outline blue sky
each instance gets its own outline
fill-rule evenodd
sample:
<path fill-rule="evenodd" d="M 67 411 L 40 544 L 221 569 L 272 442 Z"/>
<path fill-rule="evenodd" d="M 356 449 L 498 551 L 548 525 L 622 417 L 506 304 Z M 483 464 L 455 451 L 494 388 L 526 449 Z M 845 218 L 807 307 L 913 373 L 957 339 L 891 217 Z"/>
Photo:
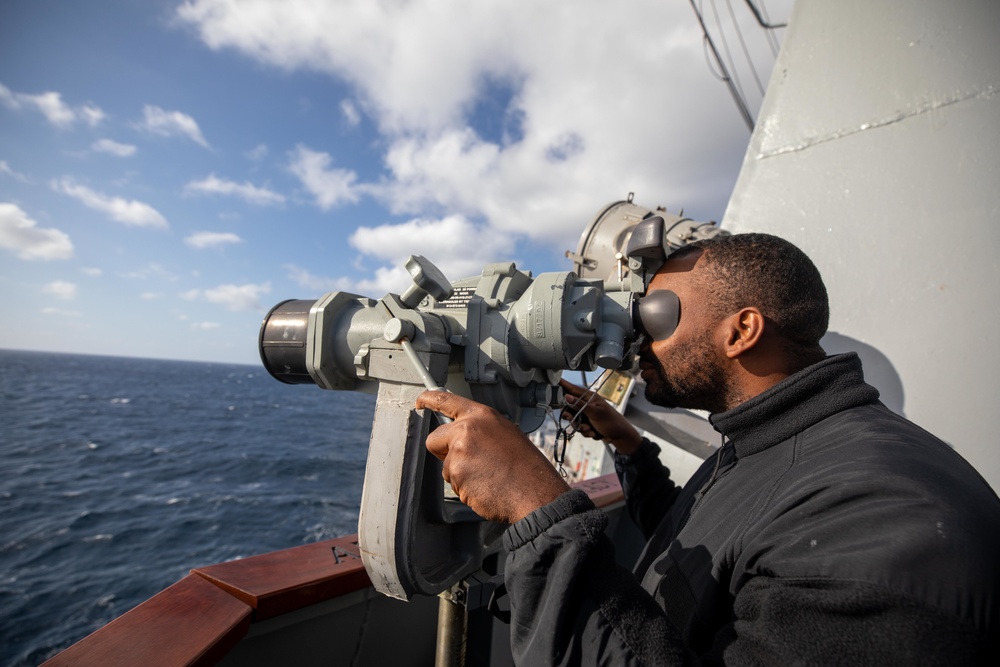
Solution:
<path fill-rule="evenodd" d="M 256 334 L 265 309 L 286 298 L 316 298 L 330 290 L 346 290 L 374 297 L 406 287 L 402 263 L 409 254 L 425 254 L 453 280 L 477 274 L 486 263 L 508 259 L 535 273 L 570 269 L 563 256 L 598 209 L 635 191 L 638 204 L 667 207 L 703 219 L 721 219 L 750 135 L 725 89 L 707 64 L 701 32 L 689 3 L 636 0 L 612 4 L 595 0 L 557 3 L 437 0 L 367 2 L 234 0 L 100 0 L 85 3 L 42 0 L 4 0 L 0 10 L 0 347 L 257 364 Z M 759 76 L 766 84 L 775 53 L 743 2 L 704 4 L 705 17 L 717 40 L 725 34 L 753 110 L 761 100 L 729 16 L 735 16 Z M 770 0 L 766 6 L 774 20 L 786 20 L 791 0 Z"/>

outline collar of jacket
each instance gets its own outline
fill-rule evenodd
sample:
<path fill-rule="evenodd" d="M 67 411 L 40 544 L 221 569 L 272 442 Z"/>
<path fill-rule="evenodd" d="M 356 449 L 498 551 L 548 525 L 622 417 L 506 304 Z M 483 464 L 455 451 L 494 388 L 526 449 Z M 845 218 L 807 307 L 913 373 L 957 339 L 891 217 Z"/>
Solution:
<path fill-rule="evenodd" d="M 764 450 L 845 409 L 877 402 L 879 394 L 878 390 L 864 382 L 862 363 L 855 352 L 828 357 L 794 374 L 755 397 L 728 411 L 710 415 L 709 419 L 714 428 L 734 443 L 737 457 L 748 456 Z"/>

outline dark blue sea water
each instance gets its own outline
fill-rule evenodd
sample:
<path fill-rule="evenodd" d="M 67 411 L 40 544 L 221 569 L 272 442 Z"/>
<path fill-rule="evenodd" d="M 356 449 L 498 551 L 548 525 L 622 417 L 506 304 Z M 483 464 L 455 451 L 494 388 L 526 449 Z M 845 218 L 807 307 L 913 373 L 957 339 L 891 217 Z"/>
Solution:
<path fill-rule="evenodd" d="M 313 386 L 291 386 L 276 382 L 261 367 L 7 351 L 0 350 L 0 661 L 0 665 L 36 665 L 188 574 L 192 568 L 355 532 L 375 398 L 358 393 L 325 391 Z"/>

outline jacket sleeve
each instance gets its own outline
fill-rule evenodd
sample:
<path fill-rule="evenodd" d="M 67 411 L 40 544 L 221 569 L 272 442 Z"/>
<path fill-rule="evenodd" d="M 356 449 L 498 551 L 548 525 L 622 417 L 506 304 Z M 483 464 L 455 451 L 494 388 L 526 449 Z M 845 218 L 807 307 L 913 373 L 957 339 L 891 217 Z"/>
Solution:
<path fill-rule="evenodd" d="M 505 579 L 511 606 L 511 641 L 514 660 L 517 665 L 681 665 L 688 663 L 681 639 L 653 598 L 643 590 L 631 573 L 616 564 L 613 545 L 604 533 L 609 518 L 580 490 L 572 490 L 510 527 L 503 537 L 507 551 Z"/>
<path fill-rule="evenodd" d="M 670 479 L 670 472 L 659 459 L 660 447 L 647 438 L 643 438 L 643 444 L 631 455 L 615 454 L 615 469 L 621 483 L 630 516 L 648 540 L 676 500 L 681 489 Z"/>

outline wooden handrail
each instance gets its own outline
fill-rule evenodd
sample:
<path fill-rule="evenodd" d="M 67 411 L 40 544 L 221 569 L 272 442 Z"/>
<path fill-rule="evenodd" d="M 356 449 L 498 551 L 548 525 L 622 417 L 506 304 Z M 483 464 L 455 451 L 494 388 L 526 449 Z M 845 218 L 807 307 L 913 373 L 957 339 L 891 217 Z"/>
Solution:
<path fill-rule="evenodd" d="M 191 574 L 44 663 L 46 667 L 90 665 L 98 666 L 139 665 L 146 667 L 174 667 L 178 665 L 202 666 L 215 665 L 247 632 L 251 622 L 252 608 L 201 577 Z"/>
<path fill-rule="evenodd" d="M 260 621 L 370 586 L 371 582 L 364 568 L 357 545 L 357 536 L 353 535 L 310 544 L 196 569 L 192 571 L 253 608 L 253 621 Z"/>

